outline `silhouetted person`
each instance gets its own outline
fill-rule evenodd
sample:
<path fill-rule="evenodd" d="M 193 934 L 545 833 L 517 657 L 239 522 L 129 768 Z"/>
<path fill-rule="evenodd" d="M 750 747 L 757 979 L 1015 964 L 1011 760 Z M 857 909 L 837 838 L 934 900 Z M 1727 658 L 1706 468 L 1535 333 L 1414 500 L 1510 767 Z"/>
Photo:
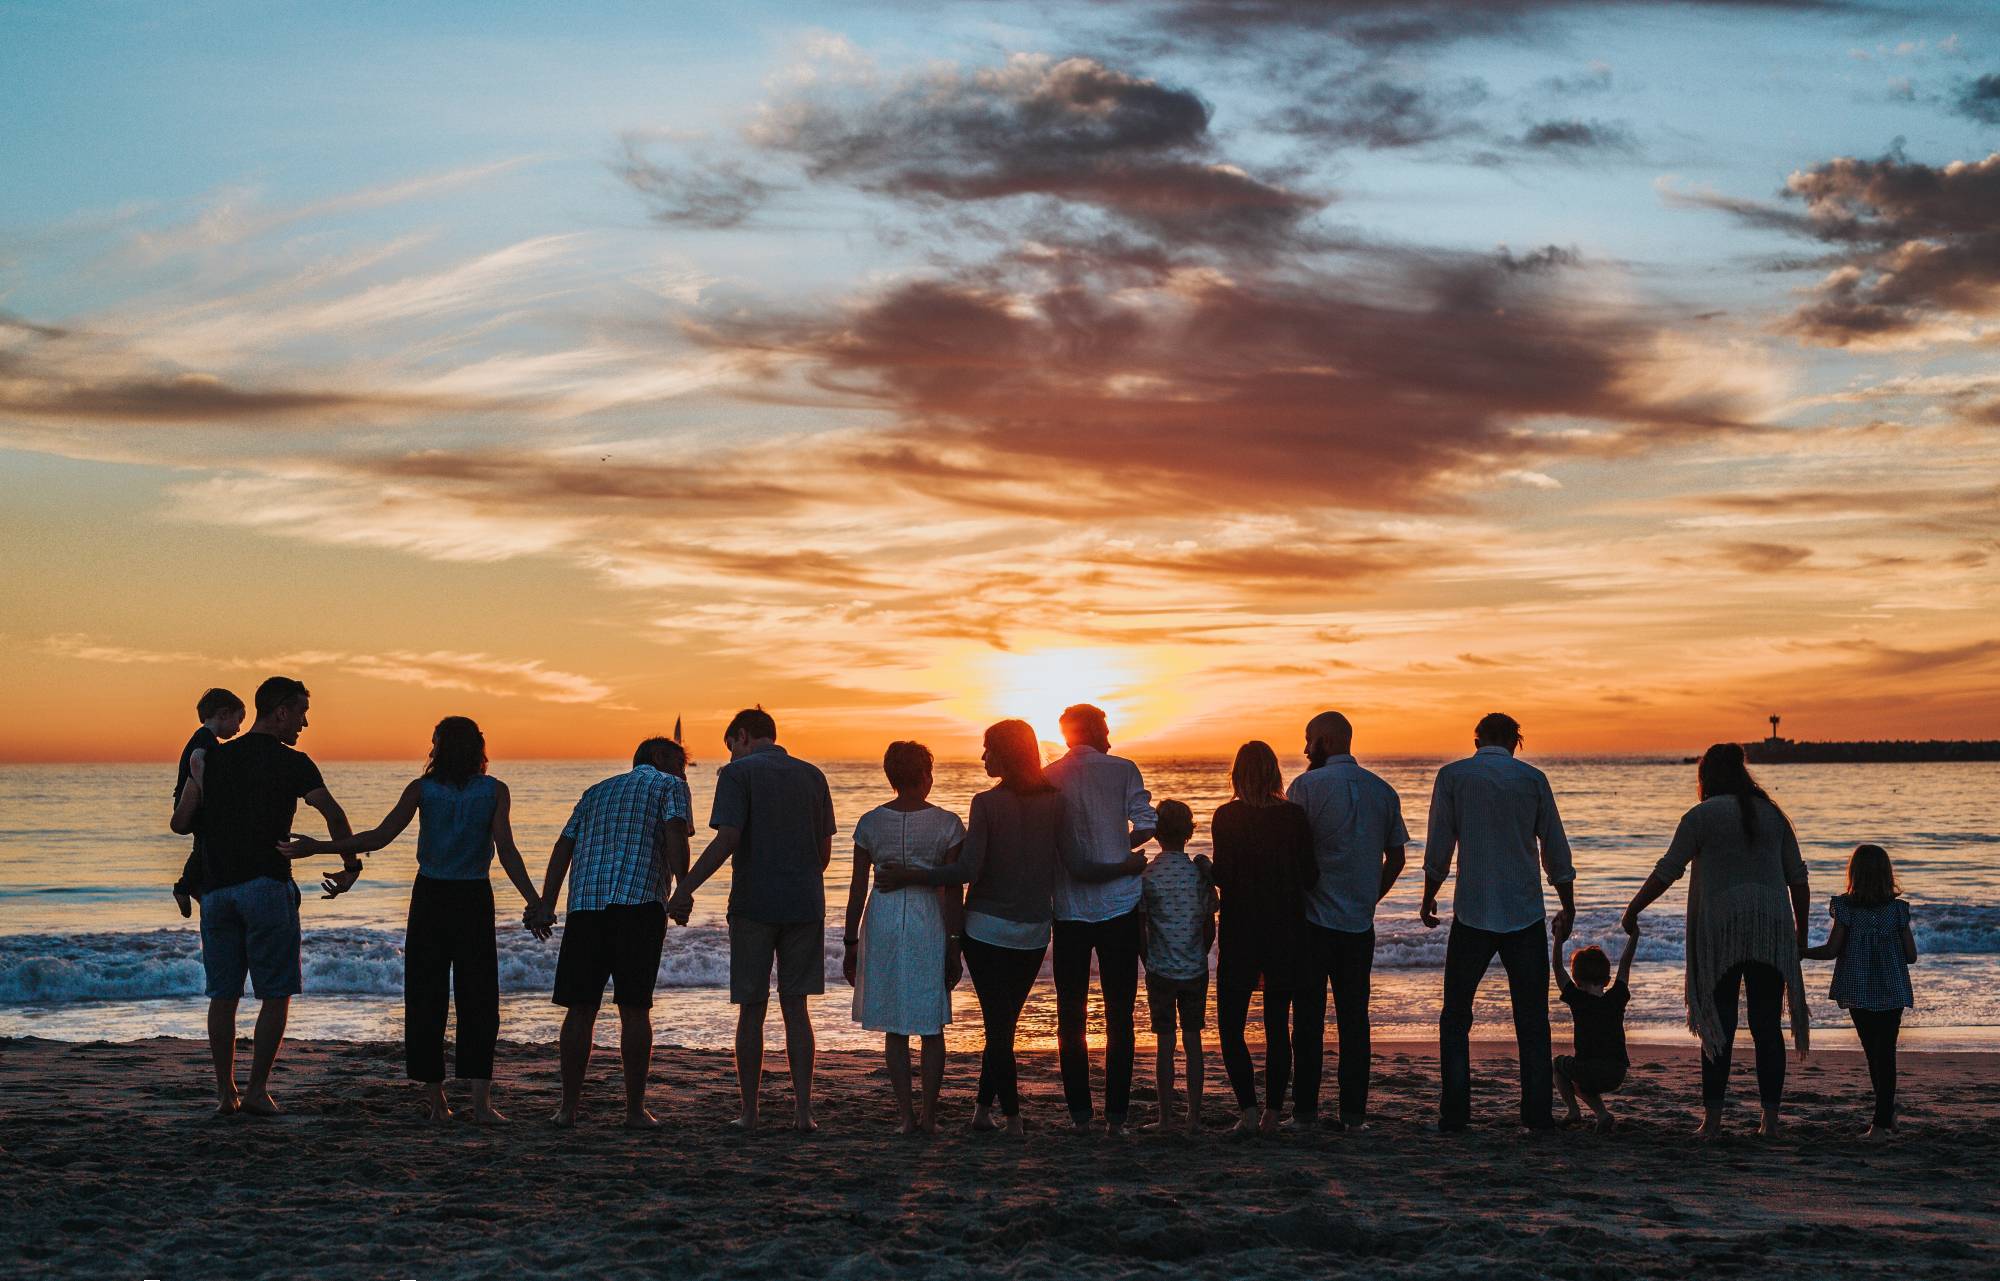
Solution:
<path fill-rule="evenodd" d="M 287 840 L 299 799 L 320 812 L 335 839 L 352 835 L 347 819 L 310 758 L 292 747 L 308 724 L 309 692 L 299 680 L 273 676 L 261 684 L 254 695 L 257 718 L 245 735 L 207 751 L 200 778 L 187 780 L 172 825 L 175 832 L 189 833 L 199 810 L 206 880 L 201 901 L 202 954 L 209 1000 L 208 1033 L 218 1092 L 217 1114 L 277 1115 L 281 1110 L 269 1091 L 269 1081 L 284 1034 L 291 997 L 302 991 L 300 895 L 281 845 Z M 236 1013 L 247 973 L 260 1002 L 248 1088 L 239 1096 L 234 1077 Z M 334 897 L 350 888 L 362 869 L 358 856 L 347 855 L 342 870 L 323 879 L 324 898 Z"/>
<path fill-rule="evenodd" d="M 1831 929 L 1826 943 L 1803 951 L 1806 958 L 1837 961 L 1829 995 L 1849 1012 L 1867 1059 L 1874 1096 L 1873 1119 L 1863 1138 L 1883 1138 L 1897 1131 L 1896 1092 L 1896 1046 L 1904 1010 L 1914 1005 L 1908 966 L 1918 959 L 1909 903 L 1904 899 L 1887 850 L 1873 843 L 1856 846 L 1850 860 L 1845 893 L 1830 900 Z"/>
<path fill-rule="evenodd" d="M 1639 935 L 1628 934 L 1614 983 L 1608 957 L 1598 946 L 1581 948 L 1572 956 L 1570 973 L 1565 973 L 1560 954 L 1567 938 L 1558 932 L 1554 938 L 1551 962 L 1562 1000 L 1572 1011 L 1573 1053 L 1554 1057 L 1552 1067 L 1556 1087 L 1566 1106 L 1564 1127 L 1580 1123 L 1579 1099 L 1592 1110 L 1599 1132 L 1611 1132 L 1617 1124 L 1602 1097 L 1622 1085 L 1629 1066 L 1623 1023 L 1630 998 L 1630 973 Z"/>
<path fill-rule="evenodd" d="M 1023 1135 L 1014 1044 L 1018 1021 L 1050 945 L 1057 878 L 1062 867 L 1082 878 L 1104 875 L 1104 866 L 1080 860 L 1064 797 L 1045 774 L 1036 733 L 1027 722 L 1009 718 L 986 729 L 982 763 L 997 785 L 972 797 L 968 831 L 957 861 L 931 869 L 879 868 L 877 886 L 891 890 L 906 885 L 967 885 L 963 906 L 963 957 L 980 1003 L 985 1041 L 972 1130 L 994 1130 L 990 1110 L 997 1102 L 1010 1135 Z"/>
<path fill-rule="evenodd" d="M 195 705 L 200 724 L 180 753 L 173 799 L 176 810 L 190 779 L 200 779 L 207 751 L 236 736 L 240 729 L 246 710 L 240 698 L 231 691 L 219 687 L 206 690 Z M 193 899 L 199 899 L 205 876 L 202 863 L 200 816 L 198 809 L 193 817 L 193 841 L 182 871 L 171 891 L 183 919 L 191 915 Z"/>
<path fill-rule="evenodd" d="M 1626 909 L 1626 926 L 1635 930 L 1640 914 L 1692 866 L 1685 925 L 1686 1001 L 1690 1028 L 1701 1037 L 1704 1120 L 1696 1133 L 1704 1138 L 1719 1135 L 1741 997 L 1746 995 L 1763 1116 L 1758 1132 L 1769 1137 L 1778 1131 L 1786 1068 L 1780 1010 L 1789 998 L 1794 1037 L 1801 1051 L 1809 1045 L 1809 1018 L 1800 963 L 1810 902 L 1807 872 L 1791 822 L 1750 775 L 1740 744 L 1711 745 L 1696 767 L 1699 803 L 1683 815 L 1668 850 Z"/>
<path fill-rule="evenodd" d="M 685 924 L 694 892 L 727 860 L 734 859 L 728 910 L 731 1001 L 738 1006 L 736 1058 L 742 1109 L 736 1125 L 749 1131 L 757 1126 L 766 1016 L 774 962 L 795 1100 L 794 1128 L 804 1133 L 817 1129 L 811 1110 L 815 1047 L 808 1000 L 824 991 L 825 911 L 823 876 L 830 859 L 836 820 L 826 779 L 817 767 L 792 756 L 777 744 L 775 720 L 759 707 L 738 712 L 723 735 L 732 761 L 718 772 L 710 825 L 717 832 L 670 906 L 675 919 Z"/>
<path fill-rule="evenodd" d="M 1306 930 L 1306 899 L 1320 874 L 1314 855 L 1313 834 L 1304 809 L 1284 798 L 1284 783 L 1275 753 L 1265 742 L 1251 741 L 1238 749 L 1231 771 L 1233 799 L 1217 809 L 1212 820 L 1214 882 L 1221 896 L 1216 982 L 1217 1034 L 1221 1055 L 1240 1111 L 1235 1134 L 1276 1131 L 1292 1074 L 1294 1049 L 1292 1020 L 1299 1017 L 1298 1036 L 1309 1035 L 1299 1010 L 1301 992 L 1313 973 Z M 1262 986 L 1266 1069 L 1265 1107 L 1259 1119 L 1255 1071 L 1244 1033 L 1251 996 Z"/>
<path fill-rule="evenodd" d="M 1471 1085 L 1469 1037 L 1477 988 L 1496 953 L 1506 970 L 1520 1062 L 1520 1123 L 1531 1129 L 1552 1129 L 1550 1020 L 1548 1001 L 1550 943 L 1540 876 L 1544 871 L 1562 902 L 1555 929 L 1566 938 L 1574 919 L 1574 867 L 1551 788 L 1544 774 L 1514 757 L 1522 738 L 1518 721 L 1498 712 L 1482 718 L 1475 730 L 1475 755 L 1443 766 L 1435 777 L 1424 860 L 1426 882 L 1420 917 L 1427 928 L 1439 924 L 1436 899 L 1457 853 L 1459 868 L 1446 958 L 1440 1032 L 1441 1093 L 1440 1130 L 1461 1132 L 1469 1122 Z"/>
<path fill-rule="evenodd" d="M 437 723 L 425 772 L 406 786 L 393 808 L 375 828 L 340 841 L 295 840 L 283 849 L 292 857 L 321 853 L 364 854 L 385 848 L 418 818 L 417 874 L 412 887 L 404 952 L 406 1073 L 425 1086 L 429 1120 L 440 1123 L 454 1116 L 444 1093 L 445 1032 L 454 1001 L 457 1015 L 454 1075 L 472 1083 L 472 1120 L 483 1124 L 507 1120 L 491 1104 L 490 1091 L 499 1025 L 499 985 L 495 909 L 489 869 L 496 855 L 532 914 L 541 904 L 512 833 L 510 789 L 487 773 L 486 743 L 478 724 L 467 717 L 450 716 Z"/>
<path fill-rule="evenodd" d="M 928 802 L 934 783 L 934 758 L 927 746 L 911 741 L 897 741 L 886 749 L 882 768 L 896 796 L 863 815 L 854 828 L 854 866 L 845 920 L 843 976 L 854 989 L 853 1016 L 865 1029 L 883 1034 L 886 1063 L 904 1134 L 937 1133 L 937 1108 L 944 1068 L 944 1026 L 952 1021 L 952 992 L 961 977 L 958 891 L 926 886 L 908 889 L 880 884 L 869 894 L 870 869 L 930 870 L 958 860 L 967 831 L 956 813 Z M 921 1111 L 914 1106 L 909 1037 L 921 1038 Z"/>
<path fill-rule="evenodd" d="M 1073 1131 L 1087 1134 L 1093 1114 L 1086 1035 L 1086 1017 L 1092 955 L 1096 958 L 1106 1026 L 1105 1115 L 1111 1133 L 1122 1133 L 1127 1119 L 1135 1044 L 1134 1013 L 1143 940 L 1139 914 L 1145 858 L 1133 852 L 1152 838 L 1157 819 L 1136 764 L 1109 754 L 1108 726 L 1102 710 L 1080 703 L 1064 710 L 1059 724 L 1069 751 L 1048 767 L 1047 775 L 1064 794 L 1078 859 L 1099 869 L 1104 879 L 1088 879 L 1065 866 L 1056 884 L 1053 970 L 1057 990 L 1059 1058 Z"/>
<path fill-rule="evenodd" d="M 1318 873 L 1305 902 L 1308 967 L 1299 991 L 1295 1120 L 1298 1125 L 1314 1125 L 1318 1114 L 1328 993 L 1331 989 L 1339 1038 L 1338 1115 L 1333 1128 L 1365 1125 L 1372 1051 L 1370 1012 L 1375 910 L 1404 870 L 1408 836 L 1397 792 L 1383 779 L 1359 765 L 1352 752 L 1353 726 L 1339 711 L 1326 711 L 1312 718 L 1305 731 L 1308 770 L 1294 778 L 1286 796 L 1306 812 Z"/>
<path fill-rule="evenodd" d="M 639 744 L 630 770 L 597 783 L 583 793 L 552 850 L 538 904 L 524 912 L 524 923 L 545 939 L 554 923 L 556 902 L 566 875 L 570 882 L 567 917 L 554 982 L 553 1002 L 567 1009 L 559 1039 L 563 1096 L 554 1123 L 569 1127 L 576 1119 L 596 1021 L 608 980 L 620 1017 L 620 1050 L 626 1100 L 625 1126 L 638 1129 L 659 1124 L 644 1104 L 654 1038 L 650 1014 L 662 954 L 667 913 L 664 901 L 675 874 L 686 876 L 692 805 L 684 778 L 685 756 L 678 742 L 659 736 Z"/>

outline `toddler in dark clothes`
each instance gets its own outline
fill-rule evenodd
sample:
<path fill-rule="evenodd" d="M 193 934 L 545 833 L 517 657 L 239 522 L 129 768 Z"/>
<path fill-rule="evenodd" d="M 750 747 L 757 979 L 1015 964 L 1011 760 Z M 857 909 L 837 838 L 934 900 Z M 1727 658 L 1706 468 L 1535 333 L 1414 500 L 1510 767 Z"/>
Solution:
<path fill-rule="evenodd" d="M 1614 983 L 1607 954 L 1596 945 L 1579 949 L 1571 959 L 1570 973 L 1565 973 L 1561 957 L 1568 931 L 1559 929 L 1554 938 L 1553 968 L 1563 1002 L 1570 1007 L 1573 1020 L 1573 1054 L 1553 1057 L 1553 1076 L 1568 1109 L 1561 1123 L 1567 1127 L 1580 1123 L 1579 1099 L 1593 1111 L 1598 1131 L 1611 1132 L 1617 1123 L 1602 1098 L 1622 1084 L 1629 1065 L 1622 1022 L 1630 998 L 1629 977 L 1638 938 L 1636 929 L 1628 937 Z"/>
<path fill-rule="evenodd" d="M 240 730 L 246 709 L 240 698 L 229 690 L 217 687 L 207 690 L 195 705 L 200 725 L 181 751 L 173 797 L 176 808 L 189 781 L 200 782 L 207 752 L 235 736 Z M 200 828 L 197 820 L 192 847 L 172 892 L 181 916 L 190 918 L 193 901 L 201 897 L 205 872 L 202 859 Z"/>

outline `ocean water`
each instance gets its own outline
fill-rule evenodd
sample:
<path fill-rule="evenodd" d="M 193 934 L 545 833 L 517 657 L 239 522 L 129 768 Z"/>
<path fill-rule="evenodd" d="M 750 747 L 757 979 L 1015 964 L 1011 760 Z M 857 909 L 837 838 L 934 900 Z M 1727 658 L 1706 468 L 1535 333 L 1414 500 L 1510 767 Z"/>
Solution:
<path fill-rule="evenodd" d="M 204 1006 L 198 935 L 168 895 L 187 848 L 166 829 L 173 764 L 164 765 L 0 766 L 0 1033 L 83 1041 L 202 1035 Z M 2000 764 L 1768 766 L 1759 775 L 1795 821 L 1814 883 L 1814 941 L 1825 937 L 1827 897 L 1841 890 L 1848 852 L 1861 840 L 1889 847 L 1912 905 L 1920 954 L 1906 1041 L 1915 1048 L 2000 1048 Z M 306 995 L 294 1002 L 291 1035 L 310 1038 L 400 1039 L 403 929 L 414 866 L 415 830 L 369 860 L 366 876 L 346 897 L 322 902 L 315 890 L 321 859 L 303 863 Z M 1576 854 L 1580 937 L 1617 953 L 1619 912 L 1664 849 L 1679 816 L 1693 800 L 1693 769 L 1676 758 L 1553 758 L 1536 761 L 1550 774 Z M 1373 1006 L 1377 1036 L 1434 1037 L 1446 934 L 1418 922 L 1422 817 L 1438 759 L 1367 760 L 1399 790 L 1412 832 L 1411 867 L 1378 912 Z M 734 1025 L 727 995 L 726 869 L 701 892 L 689 927 L 669 929 L 654 1016 L 663 1043 L 726 1048 Z M 496 868 L 505 1039 L 553 1040 L 560 1013 L 548 1000 L 558 948 L 519 929 L 517 895 Z M 1685 1041 L 1681 987 L 1683 881 L 1648 913 L 1635 971 L 1631 1031 L 1640 1040 Z M 549 848 L 582 788 L 619 768 L 615 762 L 495 762 L 513 792 L 516 833 L 538 884 Z M 851 868 L 851 848 L 838 837 L 828 874 L 827 995 L 814 1004 L 821 1045 L 870 1048 L 880 1042 L 854 1025 L 839 969 L 840 931 Z M 1206 848 L 1206 818 L 1229 796 L 1226 761 L 1141 760 L 1155 798 L 1179 797 L 1197 813 L 1196 849 Z M 418 765 L 322 762 L 323 774 L 359 829 L 374 824 Z M 874 763 L 826 764 L 842 831 L 889 794 Z M 1824 996 L 1832 963 L 1807 963 L 1818 1045 L 1852 1044 L 1846 1016 Z M 933 801 L 961 812 L 989 780 L 972 764 L 941 764 Z M 1475 1036 L 1512 1036 L 1497 964 L 1482 991 Z M 1044 982 L 1031 1002 L 1022 1032 L 1027 1043 L 1053 1043 L 1053 994 Z M 969 982 L 960 986 L 952 1044 L 970 1049 L 979 1043 L 977 1012 Z M 714 764 L 690 773 L 697 818 L 706 817 Z M 616 1034 L 608 1016 L 599 1036 Z"/>

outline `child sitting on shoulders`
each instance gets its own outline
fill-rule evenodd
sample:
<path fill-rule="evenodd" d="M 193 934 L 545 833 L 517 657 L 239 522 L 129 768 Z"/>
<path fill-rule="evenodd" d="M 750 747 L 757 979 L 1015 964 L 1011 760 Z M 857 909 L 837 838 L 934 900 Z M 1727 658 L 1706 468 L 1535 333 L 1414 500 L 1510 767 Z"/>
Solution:
<path fill-rule="evenodd" d="M 1837 960 L 1829 995 L 1850 1014 L 1866 1056 L 1875 1099 L 1872 1123 L 1863 1137 L 1880 1138 L 1896 1132 L 1896 1047 L 1903 1011 L 1914 1005 L 1908 967 L 1917 957 L 1909 904 L 1903 900 L 1888 852 L 1878 844 L 1861 844 L 1851 855 L 1846 892 L 1831 899 L 1832 928 L 1827 943 L 1804 950 L 1805 958 Z"/>
<path fill-rule="evenodd" d="M 196 709 L 201 724 L 181 750 L 173 798 L 176 809 L 190 779 L 200 782 L 207 752 L 239 733 L 246 710 L 241 698 L 225 688 L 208 689 L 197 702 Z M 181 916 L 190 918 L 193 901 L 201 897 L 204 878 L 201 830 L 197 816 L 191 849 L 181 874 L 172 891 Z"/>
<path fill-rule="evenodd" d="M 1623 1023 L 1630 997 L 1629 976 L 1639 935 L 1635 928 L 1628 936 L 1614 983 L 1607 954 L 1596 945 L 1579 949 L 1571 959 L 1569 974 L 1564 972 L 1562 953 L 1567 933 L 1555 935 L 1552 962 L 1562 1001 L 1570 1007 L 1573 1020 L 1573 1054 L 1554 1056 L 1553 1077 L 1568 1109 L 1561 1124 L 1572 1127 L 1581 1121 L 1578 1098 L 1592 1110 L 1599 1132 L 1611 1132 L 1617 1124 L 1602 1097 L 1622 1085 L 1629 1066 Z"/>
<path fill-rule="evenodd" d="M 1214 939 L 1217 902 L 1212 867 L 1207 857 L 1189 857 L 1184 849 L 1195 828 L 1191 810 L 1179 801 L 1167 800 L 1158 805 L 1155 835 L 1161 849 L 1143 871 L 1142 909 L 1147 997 L 1156 1044 L 1156 1079 L 1160 1110 L 1158 1128 L 1168 1126 L 1174 1087 L 1174 1055 L 1177 1021 L 1186 1059 L 1188 1106 L 1186 1133 L 1199 1134 L 1204 1071 L 1202 1039 L 1209 982 L 1208 957 Z"/>

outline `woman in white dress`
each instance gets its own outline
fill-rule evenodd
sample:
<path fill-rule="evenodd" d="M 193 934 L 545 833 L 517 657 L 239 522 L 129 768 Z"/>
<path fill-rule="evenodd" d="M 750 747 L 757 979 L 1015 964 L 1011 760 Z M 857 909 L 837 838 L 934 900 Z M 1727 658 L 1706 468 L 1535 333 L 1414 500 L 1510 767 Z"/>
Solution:
<path fill-rule="evenodd" d="M 843 973 L 854 989 L 854 1017 L 865 1029 L 884 1033 L 887 1068 L 901 1117 L 901 1133 L 937 1133 L 937 1106 L 944 1066 L 943 1026 L 952 1021 L 951 994 L 960 977 L 958 897 L 951 889 L 924 886 L 869 892 L 872 867 L 929 869 L 957 861 L 966 830 L 956 814 L 928 803 L 933 781 L 933 756 L 921 743 L 897 741 L 885 752 L 884 771 L 897 797 L 864 815 L 854 828 L 855 862 L 846 916 Z M 913 1109 L 909 1037 L 921 1036 L 922 1103 L 920 1113 Z"/>

